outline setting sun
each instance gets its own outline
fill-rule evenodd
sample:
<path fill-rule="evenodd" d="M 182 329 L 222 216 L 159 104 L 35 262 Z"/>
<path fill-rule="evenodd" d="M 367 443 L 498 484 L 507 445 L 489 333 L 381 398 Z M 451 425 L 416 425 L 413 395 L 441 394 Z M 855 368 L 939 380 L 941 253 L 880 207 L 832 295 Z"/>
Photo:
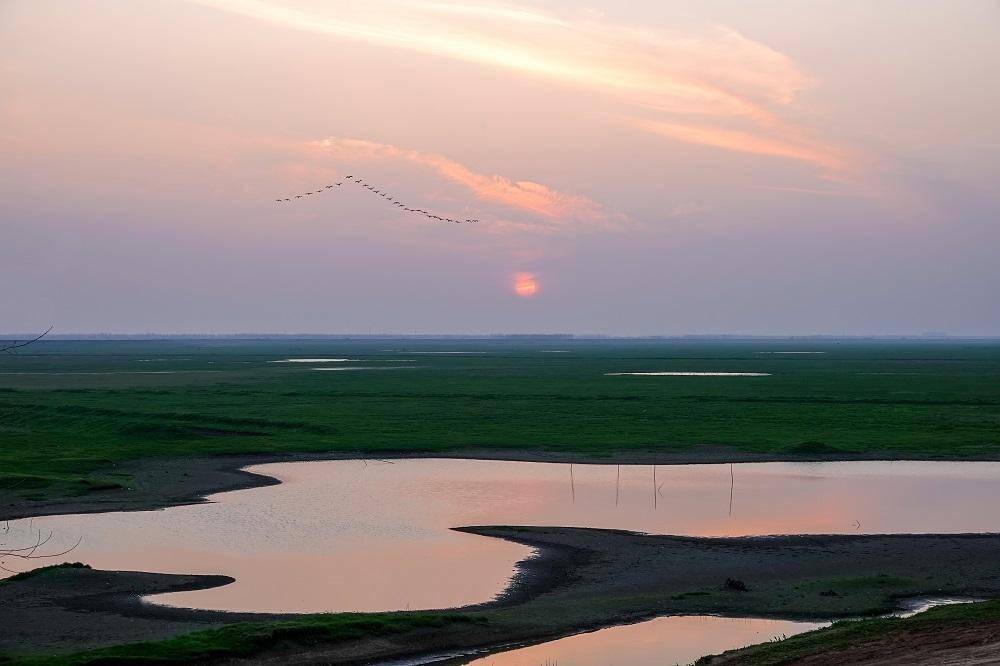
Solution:
<path fill-rule="evenodd" d="M 514 277 L 513 285 L 514 291 L 518 296 L 525 297 L 532 297 L 538 292 L 538 283 L 533 274 L 527 273 L 517 273 Z"/>

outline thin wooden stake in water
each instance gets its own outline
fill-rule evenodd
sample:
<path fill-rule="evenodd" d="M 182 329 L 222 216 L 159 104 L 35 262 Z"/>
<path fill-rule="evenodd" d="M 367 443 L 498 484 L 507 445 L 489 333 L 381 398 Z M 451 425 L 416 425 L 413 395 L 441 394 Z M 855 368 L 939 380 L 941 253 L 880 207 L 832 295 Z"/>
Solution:
<path fill-rule="evenodd" d="M 573 463 L 570 463 L 571 490 L 572 501 L 575 503 L 575 484 L 573 467 Z"/>
<path fill-rule="evenodd" d="M 731 482 L 729 504 L 729 516 L 732 517 L 733 500 L 734 480 L 734 476 L 733 463 L 730 464 L 731 478 Z"/>
<path fill-rule="evenodd" d="M 616 500 L 615 502 L 616 508 L 619 504 L 620 490 L 620 463 L 617 467 L 616 491 Z"/>
<path fill-rule="evenodd" d="M 655 463 L 652 467 L 653 474 L 652 477 L 653 489 L 654 509 L 658 508 L 657 507 L 657 495 L 656 472 L 656 466 Z"/>

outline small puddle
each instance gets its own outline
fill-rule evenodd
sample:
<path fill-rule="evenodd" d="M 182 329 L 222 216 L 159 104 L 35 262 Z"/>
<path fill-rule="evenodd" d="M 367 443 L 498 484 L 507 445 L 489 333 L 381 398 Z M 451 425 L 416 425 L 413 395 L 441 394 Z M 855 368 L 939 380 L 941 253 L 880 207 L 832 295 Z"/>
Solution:
<path fill-rule="evenodd" d="M 827 352 L 823 351 L 759 351 L 758 354 L 783 355 L 816 355 L 827 354 Z"/>
<path fill-rule="evenodd" d="M 315 371 L 364 371 L 387 370 L 406 370 L 419 368 L 421 366 L 350 366 L 348 367 L 324 367 L 310 368 Z"/>
<path fill-rule="evenodd" d="M 890 614 L 890 616 L 904 618 L 908 618 L 925 611 L 938 606 L 972 603 L 982 601 L 982 599 L 961 597 L 927 597 L 908 600 L 904 602 L 901 609 L 895 612 Z"/>
<path fill-rule="evenodd" d="M 359 359 L 339 358 L 288 358 L 290 359 L 273 360 L 269 363 L 330 363 L 357 362 L 360 360 Z"/>

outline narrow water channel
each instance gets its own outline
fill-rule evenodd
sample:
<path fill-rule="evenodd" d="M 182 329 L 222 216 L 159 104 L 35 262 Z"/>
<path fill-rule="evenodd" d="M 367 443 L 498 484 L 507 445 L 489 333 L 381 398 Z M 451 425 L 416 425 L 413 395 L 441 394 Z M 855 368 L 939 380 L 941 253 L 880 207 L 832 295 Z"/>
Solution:
<path fill-rule="evenodd" d="M 622 625 L 477 658 L 456 660 L 450 663 L 472 666 L 605 666 L 616 664 L 632 666 L 671 666 L 675 664 L 689 664 L 706 655 L 790 636 L 827 625 L 820 623 L 777 620 L 704 616 L 669 616 L 629 625 Z"/>

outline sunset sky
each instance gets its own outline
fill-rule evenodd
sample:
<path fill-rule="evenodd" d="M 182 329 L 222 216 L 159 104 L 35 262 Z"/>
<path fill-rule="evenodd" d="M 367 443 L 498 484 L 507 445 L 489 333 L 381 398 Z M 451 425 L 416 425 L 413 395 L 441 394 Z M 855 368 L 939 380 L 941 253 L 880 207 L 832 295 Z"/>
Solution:
<path fill-rule="evenodd" d="M 633 334 L 907 334 L 935 331 L 1000 336 L 1000 3 L 990 0 L 844 0 L 543 1 L 521 4 L 420 0 L 0 0 L 0 280 L 0 333 L 55 328 L 57 332 L 360 332 L 415 333 L 559 332 Z M 442 216 L 479 219 L 478 224 L 447 224 L 409 214 L 355 185 L 277 205 L 275 199 L 317 189 L 349 175 L 358 175 L 409 204 Z"/>

